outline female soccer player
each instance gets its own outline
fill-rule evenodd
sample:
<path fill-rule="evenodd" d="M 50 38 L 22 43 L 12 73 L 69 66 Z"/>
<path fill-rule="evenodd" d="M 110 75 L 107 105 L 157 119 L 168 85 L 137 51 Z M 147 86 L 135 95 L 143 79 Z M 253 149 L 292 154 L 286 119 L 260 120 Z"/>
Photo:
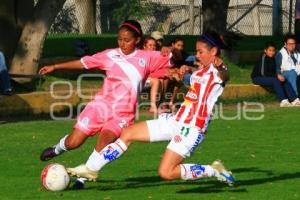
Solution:
<path fill-rule="evenodd" d="M 45 161 L 59 155 L 68 150 L 74 149 L 78 147 L 89 137 L 94 135 L 99 132 L 99 137 L 94 151 L 90 156 L 98 155 L 100 150 L 108 144 L 115 141 L 121 135 L 121 129 L 133 123 L 134 121 L 135 111 L 138 94 L 141 88 L 140 87 L 150 73 L 161 70 L 165 70 L 170 63 L 170 55 L 163 56 L 160 52 L 154 51 L 149 51 L 137 50 L 136 47 L 140 41 L 142 34 L 142 30 L 140 25 L 137 21 L 131 20 L 126 20 L 120 27 L 118 33 L 118 42 L 119 48 L 114 49 L 110 49 L 97 53 L 92 56 L 86 56 L 79 60 L 73 61 L 47 66 L 40 69 L 39 73 L 44 75 L 59 69 L 85 69 L 97 68 L 106 71 L 106 77 L 104 81 L 102 89 L 98 92 L 93 100 L 89 102 L 79 116 L 71 134 L 65 136 L 53 147 L 46 148 L 41 154 L 40 159 Z"/>
<path fill-rule="evenodd" d="M 184 159 L 192 154 L 197 147 L 204 139 L 212 113 L 213 107 L 219 96 L 222 94 L 225 83 L 228 79 L 227 69 L 219 58 L 220 50 L 224 46 L 218 34 L 214 33 L 204 33 L 196 43 L 196 57 L 200 60 L 204 67 L 194 72 L 191 77 L 191 86 L 187 94 L 183 103 L 176 114 L 177 115 L 165 114 L 161 115 L 158 119 L 141 122 L 132 126 L 123 129 L 121 137 L 114 142 L 105 147 L 94 159 L 91 165 L 81 165 L 77 167 L 67 169 L 70 174 L 82 177 L 89 177 L 93 174 L 97 174 L 100 169 L 108 163 L 121 156 L 132 142 L 138 141 L 149 142 L 164 141 L 166 140 L 170 142 L 162 158 L 159 168 L 159 174 L 162 178 L 167 180 L 180 179 L 188 180 L 214 176 L 219 180 L 228 184 L 233 184 L 234 180 L 231 172 L 227 171 L 220 161 L 214 161 L 211 165 L 189 164 L 183 163 Z M 191 69 L 186 66 L 180 69 L 182 73 Z"/>

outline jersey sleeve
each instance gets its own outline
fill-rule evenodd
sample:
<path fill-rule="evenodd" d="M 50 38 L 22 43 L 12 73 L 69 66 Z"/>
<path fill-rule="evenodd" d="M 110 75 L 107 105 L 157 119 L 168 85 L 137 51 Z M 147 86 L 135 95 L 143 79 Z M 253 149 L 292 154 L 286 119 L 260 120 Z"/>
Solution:
<path fill-rule="evenodd" d="M 85 68 L 88 69 L 97 68 L 102 70 L 106 70 L 105 63 L 106 59 L 107 61 L 107 55 L 106 57 L 107 50 L 95 54 L 91 56 L 86 56 L 82 57 L 80 61 L 81 61 Z"/>
<path fill-rule="evenodd" d="M 150 77 L 161 78 L 165 77 L 167 73 L 168 68 L 172 67 L 171 66 L 170 57 L 171 59 L 171 54 L 168 56 L 162 56 L 160 52 L 156 51 L 152 51 L 150 55 L 149 64 Z"/>

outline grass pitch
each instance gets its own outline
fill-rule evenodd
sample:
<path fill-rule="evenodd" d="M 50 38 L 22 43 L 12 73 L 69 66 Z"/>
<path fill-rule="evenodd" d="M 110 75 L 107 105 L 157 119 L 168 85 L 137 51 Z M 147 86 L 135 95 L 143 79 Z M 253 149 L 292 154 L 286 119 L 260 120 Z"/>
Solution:
<path fill-rule="evenodd" d="M 43 189 L 40 182 L 40 172 L 48 162 L 39 161 L 39 154 L 45 147 L 55 144 L 62 136 L 70 131 L 75 121 L 36 121 L 0 124 L 0 144 L 0 199 L 102 199 L 106 200 L 133 199 L 204 199 L 209 200 L 238 199 L 249 200 L 266 199 L 279 200 L 300 199 L 300 117 L 300 109 L 294 108 L 267 108 L 264 113 L 256 113 L 252 116 L 264 114 L 263 120 L 254 121 L 246 120 L 244 116 L 231 120 L 216 119 L 211 123 L 206 140 L 186 162 L 193 163 L 207 164 L 216 159 L 222 159 L 227 167 L 232 170 L 237 180 L 235 186 L 229 187 L 212 178 L 193 181 L 162 181 L 157 174 L 157 169 L 162 154 L 167 144 L 166 142 L 151 144 L 135 143 L 123 157 L 104 168 L 100 175 L 98 182 L 86 184 L 86 189 L 80 191 L 68 190 L 60 192 L 49 192 Z M 90 139 L 81 148 L 66 153 L 62 156 L 56 158 L 51 161 L 61 163 L 67 166 L 75 166 L 86 161 L 95 143 L 95 139 Z M 237 110 L 226 110 L 223 114 L 228 117 L 237 115 Z"/>

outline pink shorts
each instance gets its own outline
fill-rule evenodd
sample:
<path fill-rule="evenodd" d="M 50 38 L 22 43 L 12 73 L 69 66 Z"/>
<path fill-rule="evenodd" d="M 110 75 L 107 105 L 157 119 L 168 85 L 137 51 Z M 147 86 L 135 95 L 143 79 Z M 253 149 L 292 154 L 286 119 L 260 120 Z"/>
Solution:
<path fill-rule="evenodd" d="M 120 136 L 122 128 L 124 128 L 134 123 L 134 114 L 125 114 L 114 116 L 112 112 L 107 111 L 107 107 L 102 110 L 97 107 L 95 107 L 95 105 L 89 103 L 80 114 L 77 119 L 77 122 L 74 127 L 75 128 L 85 133 L 86 135 L 91 136 L 95 135 L 97 132 L 99 133 L 104 130 L 108 130 L 111 131 L 118 137 Z M 106 110 L 106 112 L 103 111 Z"/>

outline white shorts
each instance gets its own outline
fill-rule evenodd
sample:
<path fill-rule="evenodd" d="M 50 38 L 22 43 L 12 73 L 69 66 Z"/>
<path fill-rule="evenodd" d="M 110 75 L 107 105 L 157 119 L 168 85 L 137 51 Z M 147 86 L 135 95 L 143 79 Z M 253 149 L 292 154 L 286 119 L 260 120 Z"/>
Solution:
<path fill-rule="evenodd" d="M 193 153 L 200 143 L 204 140 L 205 136 L 202 132 L 200 128 L 196 127 L 190 127 L 186 125 L 180 124 L 175 120 L 172 114 L 168 113 L 162 113 L 158 119 L 152 120 L 147 120 L 147 124 L 150 136 L 150 142 L 165 141 L 170 141 L 167 148 L 175 152 L 180 155 L 184 158 L 189 157 Z"/>

